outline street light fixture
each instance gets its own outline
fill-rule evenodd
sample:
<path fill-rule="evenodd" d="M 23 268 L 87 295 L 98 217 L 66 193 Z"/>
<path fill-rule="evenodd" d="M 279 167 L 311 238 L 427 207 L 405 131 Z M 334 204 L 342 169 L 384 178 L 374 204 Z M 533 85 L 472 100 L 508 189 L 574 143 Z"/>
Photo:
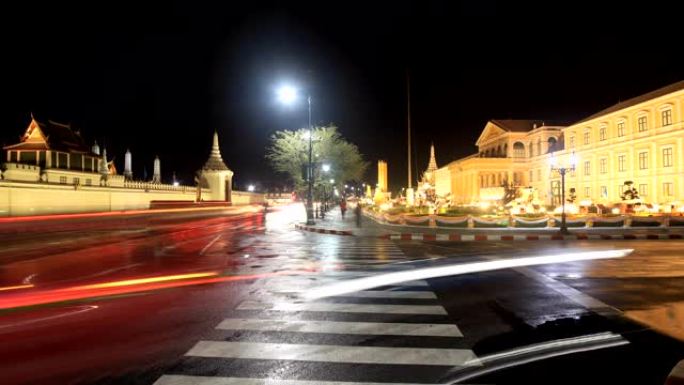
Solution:
<path fill-rule="evenodd" d="M 311 121 L 311 96 L 307 94 L 308 112 L 308 131 L 305 135 L 305 139 L 308 139 L 309 148 L 308 151 L 308 164 L 307 171 L 308 187 L 306 208 L 307 216 L 307 225 L 314 225 L 315 223 L 313 217 L 313 169 L 312 154 L 313 156 L 312 145 L 313 129 Z M 296 100 L 298 96 L 298 91 L 295 87 L 287 85 L 282 86 L 276 91 L 278 99 L 281 103 L 288 105 L 293 104 Z"/>
<path fill-rule="evenodd" d="M 569 233 L 566 222 L 565 197 L 565 176 L 568 171 L 572 172 L 575 171 L 576 165 L 576 158 L 573 150 L 569 158 L 569 165 L 559 166 L 555 157 L 555 155 L 552 151 L 550 160 L 551 166 L 551 172 L 555 171 L 559 173 L 561 177 L 561 201 L 562 209 L 561 218 L 560 233 L 564 235 L 568 235 Z"/>

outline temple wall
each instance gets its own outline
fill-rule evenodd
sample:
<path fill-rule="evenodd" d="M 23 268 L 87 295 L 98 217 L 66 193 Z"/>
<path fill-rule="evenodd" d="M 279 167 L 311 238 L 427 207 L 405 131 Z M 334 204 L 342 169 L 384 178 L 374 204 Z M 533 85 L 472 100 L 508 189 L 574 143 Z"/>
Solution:
<path fill-rule="evenodd" d="M 194 201 L 196 197 L 196 189 L 188 186 L 185 190 L 170 191 L 135 188 L 121 188 L 111 187 L 60 185 L 40 183 L 31 183 L 0 181 L 0 216 L 16 216 L 92 212 L 130 210 L 149 209 L 151 201 Z M 232 191 L 233 205 L 260 204 L 264 202 L 264 194 L 239 191 Z M 210 194 L 206 189 L 203 194 Z"/>
<path fill-rule="evenodd" d="M 256 204 L 260 204 L 264 202 L 265 198 L 264 194 L 249 192 L 240 191 L 232 190 L 232 204 L 235 205 Z"/>
<path fill-rule="evenodd" d="M 194 201 L 196 196 L 196 190 L 192 188 L 178 191 L 160 191 L 129 188 L 77 186 L 0 181 L 0 216 L 15 216 L 86 212 L 110 211 L 144 209 L 148 209 L 152 200 L 177 200 Z"/>

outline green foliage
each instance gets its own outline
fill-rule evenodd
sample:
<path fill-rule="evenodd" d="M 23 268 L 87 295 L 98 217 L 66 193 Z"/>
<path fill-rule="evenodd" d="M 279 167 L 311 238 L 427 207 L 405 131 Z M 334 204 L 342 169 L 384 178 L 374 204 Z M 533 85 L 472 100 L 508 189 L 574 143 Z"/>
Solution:
<path fill-rule="evenodd" d="M 359 152 L 357 146 L 345 140 L 340 134 L 335 126 L 315 127 L 313 137 L 314 171 L 314 181 L 324 183 L 333 178 L 338 185 L 351 181 L 360 181 L 369 165 Z M 306 137 L 307 129 L 282 130 L 275 133 L 271 138 L 271 143 L 267 149 L 266 158 L 276 172 L 287 175 L 295 184 L 298 189 L 303 189 L 306 184 L 302 170 L 308 163 L 308 141 Z M 323 173 L 321 169 L 322 163 L 331 165 L 331 172 Z"/>

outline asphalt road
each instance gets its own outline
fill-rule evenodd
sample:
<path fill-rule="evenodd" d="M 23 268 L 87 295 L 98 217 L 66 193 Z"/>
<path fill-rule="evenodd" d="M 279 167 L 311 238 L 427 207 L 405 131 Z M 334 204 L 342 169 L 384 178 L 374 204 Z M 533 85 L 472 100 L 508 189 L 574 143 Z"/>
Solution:
<path fill-rule="evenodd" d="M 684 282 L 683 241 L 506 242 L 459 243 L 400 241 L 303 233 L 292 228 L 303 212 L 296 207 L 282 207 L 268 214 L 228 215 L 211 213 L 143 217 L 114 222 L 81 220 L 78 225 L 49 231 L 50 226 L 0 234 L 0 371 L 3 384 L 266 384 L 265 379 L 283 379 L 287 385 L 396 383 L 403 384 L 438 383 L 504 384 L 595 383 L 663 384 L 671 368 L 684 357 Z M 627 249 L 635 252 L 622 258 L 534 266 L 432 278 L 420 275 L 425 269 L 534 256 L 558 256 L 575 252 Z M 389 273 L 402 273 L 401 279 L 390 281 Z"/>

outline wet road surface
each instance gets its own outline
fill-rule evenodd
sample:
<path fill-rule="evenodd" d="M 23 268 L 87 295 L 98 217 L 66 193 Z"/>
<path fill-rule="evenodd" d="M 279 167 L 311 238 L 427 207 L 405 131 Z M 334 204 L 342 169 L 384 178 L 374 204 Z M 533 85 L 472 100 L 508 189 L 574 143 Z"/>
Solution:
<path fill-rule="evenodd" d="M 130 221 L 119 228 L 75 229 L 49 234 L 4 235 L 3 244 L 12 249 L 0 252 L 3 263 L 0 276 L 2 314 L 0 318 L 0 369 L 4 383 L 197 384 L 266 384 L 265 379 L 282 379 L 281 384 L 396 383 L 637 383 L 662 384 L 670 369 L 684 357 L 684 345 L 678 340 L 676 316 L 683 300 L 681 251 L 684 241 L 569 242 L 558 244 L 508 242 L 472 244 L 400 241 L 303 233 L 292 228 L 302 214 L 300 209 L 286 206 L 267 215 L 209 216 Z M 414 272 L 421 268 L 516 257 L 632 247 L 636 251 L 628 257 L 483 272 L 458 276 L 413 280 L 307 301 L 302 296 L 326 285 L 392 272 Z"/>

